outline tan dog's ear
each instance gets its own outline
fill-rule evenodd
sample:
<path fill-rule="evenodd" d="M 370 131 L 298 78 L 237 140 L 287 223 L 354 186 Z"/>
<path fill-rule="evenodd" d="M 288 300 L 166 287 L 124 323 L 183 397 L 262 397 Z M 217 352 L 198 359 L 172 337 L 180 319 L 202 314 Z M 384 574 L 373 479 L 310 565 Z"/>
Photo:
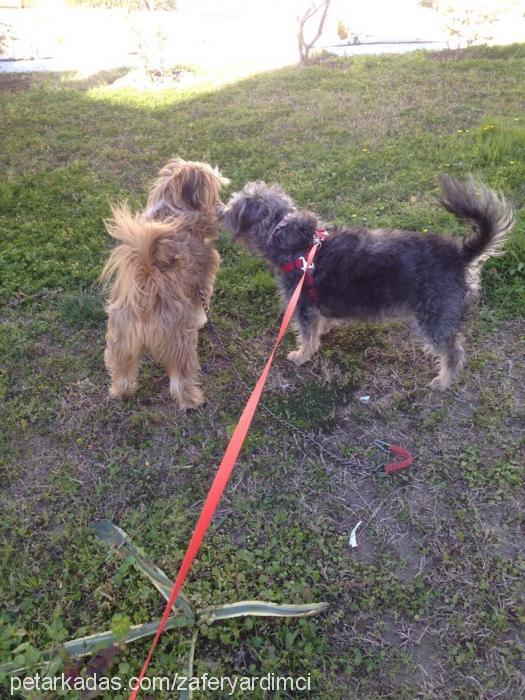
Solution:
<path fill-rule="evenodd" d="M 198 210 L 205 208 L 210 194 L 208 191 L 210 184 L 208 174 L 192 168 L 191 171 L 188 167 L 188 170 L 182 174 L 184 182 L 181 189 L 181 196 L 190 208 Z"/>
<path fill-rule="evenodd" d="M 221 187 L 229 182 L 228 178 L 223 178 L 218 171 L 201 165 L 190 166 L 181 171 L 181 177 L 183 181 L 181 189 L 181 196 L 190 208 L 197 210 L 209 209 L 216 206 L 218 202 L 219 194 Z"/>
<path fill-rule="evenodd" d="M 174 214 L 181 209 L 188 209 L 197 211 L 212 210 L 219 202 L 219 193 L 222 186 L 228 184 L 229 180 L 221 175 L 218 170 L 205 163 L 193 162 L 188 162 L 176 156 L 162 168 L 156 181 L 153 185 L 148 196 L 147 207 L 159 211 L 165 209 Z"/>

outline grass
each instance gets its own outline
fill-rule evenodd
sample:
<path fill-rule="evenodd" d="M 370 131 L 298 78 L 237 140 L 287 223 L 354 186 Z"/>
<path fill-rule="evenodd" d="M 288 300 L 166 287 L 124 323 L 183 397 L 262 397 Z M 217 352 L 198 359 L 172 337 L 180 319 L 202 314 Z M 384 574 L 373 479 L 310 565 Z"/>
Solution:
<path fill-rule="evenodd" d="M 0 182 L 1 280 L 0 455 L 2 470 L 0 661 L 22 653 L 35 668 L 38 650 L 69 638 L 159 616 L 159 597 L 126 562 L 106 558 L 88 526 L 93 519 L 108 517 L 125 529 L 170 576 L 174 575 L 201 504 L 245 398 L 273 342 L 280 311 L 273 280 L 265 265 L 221 235 L 219 246 L 223 261 L 212 309 L 229 357 L 205 330 L 201 335 L 202 384 L 209 401 L 208 408 L 183 417 L 170 402 L 162 371 L 146 360 L 137 397 L 128 403 L 109 404 L 103 363 L 104 325 L 100 292 L 94 284 L 110 245 L 101 220 L 109 213 L 108 201 L 124 197 L 139 206 L 158 167 L 173 154 L 217 162 L 235 189 L 254 177 L 279 182 L 300 202 L 328 219 L 374 226 L 388 225 L 462 235 L 455 221 L 436 204 L 438 173 L 475 173 L 513 199 L 518 222 L 504 255 L 485 265 L 481 311 L 472 318 L 467 335 L 468 366 L 457 385 L 442 397 L 426 389 L 432 371 L 403 326 L 354 326 L 330 333 L 314 362 L 297 372 L 279 355 L 263 402 L 281 421 L 262 408 L 185 588 L 197 606 L 253 598 L 293 604 L 327 600 L 331 606 L 323 617 L 294 621 L 235 620 L 202 628 L 196 655 L 196 673 L 311 675 L 313 698 L 362 697 L 516 698 L 524 691 L 519 636 L 525 613 L 522 594 L 523 456 L 524 229 L 525 129 L 522 81 L 525 47 L 473 48 L 459 62 L 423 52 L 396 57 L 326 58 L 306 69 L 288 68 L 223 87 L 149 93 L 111 90 L 106 77 L 77 85 L 67 76 L 1 77 L 2 178 Z M 163 638 L 150 671 L 155 675 L 180 673 L 190 640 L 183 630 Z M 400 442 L 414 453 L 414 466 L 389 478 L 382 470 L 389 457 L 373 445 L 377 438 Z M 148 644 L 139 641 L 120 654 L 111 671 L 126 678 L 138 672 Z M 348 549 L 349 531 L 362 519 L 356 550 Z"/>

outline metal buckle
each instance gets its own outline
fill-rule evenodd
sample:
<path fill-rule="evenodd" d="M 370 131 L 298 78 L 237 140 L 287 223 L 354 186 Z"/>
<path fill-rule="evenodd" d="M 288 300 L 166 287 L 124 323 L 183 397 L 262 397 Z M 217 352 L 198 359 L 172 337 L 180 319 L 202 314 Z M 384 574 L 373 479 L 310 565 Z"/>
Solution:
<path fill-rule="evenodd" d="M 389 453 L 390 443 L 387 442 L 379 439 L 377 439 L 371 444 L 384 452 Z"/>
<path fill-rule="evenodd" d="M 315 270 L 314 265 L 312 262 L 309 266 L 307 260 L 304 256 L 300 256 L 298 259 L 302 264 L 301 263 L 301 268 L 300 268 L 303 273 L 307 271 L 308 270 Z"/>
<path fill-rule="evenodd" d="M 313 245 L 318 245 L 316 246 L 321 247 L 322 244 L 325 239 L 329 236 L 328 232 L 324 229 L 317 229 L 316 232 L 313 237 Z M 319 233 L 323 234 L 320 238 Z"/>

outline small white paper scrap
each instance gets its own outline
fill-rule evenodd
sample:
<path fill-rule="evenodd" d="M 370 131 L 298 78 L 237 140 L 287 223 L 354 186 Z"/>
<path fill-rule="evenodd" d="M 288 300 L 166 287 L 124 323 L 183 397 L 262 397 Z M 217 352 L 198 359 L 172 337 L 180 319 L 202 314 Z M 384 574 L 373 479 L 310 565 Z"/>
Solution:
<path fill-rule="evenodd" d="M 359 397 L 359 401 L 364 402 L 362 403 L 367 403 L 369 402 L 371 397 L 368 395 L 363 396 Z"/>
<path fill-rule="evenodd" d="M 361 525 L 363 521 L 359 521 L 354 527 L 351 532 L 350 538 L 349 541 L 349 545 L 353 548 L 357 547 L 356 533 L 358 529 Z"/>

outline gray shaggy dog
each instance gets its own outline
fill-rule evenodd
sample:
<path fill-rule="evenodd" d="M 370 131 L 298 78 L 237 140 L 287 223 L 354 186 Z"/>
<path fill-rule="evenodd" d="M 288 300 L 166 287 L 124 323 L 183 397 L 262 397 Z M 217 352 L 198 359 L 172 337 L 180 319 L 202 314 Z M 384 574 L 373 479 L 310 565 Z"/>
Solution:
<path fill-rule="evenodd" d="M 479 273 L 482 262 L 499 251 L 514 223 L 512 207 L 503 197 L 469 177 L 464 183 L 444 174 L 441 179 L 443 206 L 461 221 L 469 223 L 472 231 L 463 239 L 399 230 L 322 226 L 329 234 L 318 250 L 310 277 L 310 285 L 304 285 L 294 318 L 298 336 L 298 348 L 290 353 L 287 358 L 299 366 L 308 361 L 319 348 L 321 336 L 337 323 L 347 320 L 371 321 L 406 318 L 413 320 L 428 350 L 439 359 L 439 373 L 431 382 L 432 387 L 445 390 L 463 366 L 464 358 L 460 332 L 467 310 L 479 287 Z M 270 262 L 286 305 L 301 276 L 301 267 L 321 225 L 315 214 L 298 209 L 290 197 L 278 186 L 269 186 L 263 182 L 254 182 L 232 195 L 228 203 L 220 208 L 219 217 L 224 226 L 251 250 L 260 254 Z"/>

